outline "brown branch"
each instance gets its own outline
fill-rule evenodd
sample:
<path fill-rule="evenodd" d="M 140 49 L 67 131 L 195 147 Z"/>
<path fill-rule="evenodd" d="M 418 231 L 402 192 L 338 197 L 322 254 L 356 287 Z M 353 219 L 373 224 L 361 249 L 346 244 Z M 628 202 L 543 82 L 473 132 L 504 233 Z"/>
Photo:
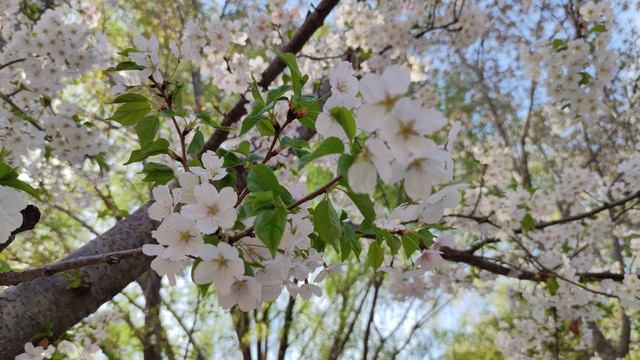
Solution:
<path fill-rule="evenodd" d="M 284 360 L 285 358 L 286 351 L 288 347 L 288 337 L 292 322 L 293 318 L 293 311 L 295 303 L 296 298 L 291 297 L 288 302 L 285 312 L 284 324 L 282 329 L 282 333 L 281 333 L 277 359 L 280 360 Z"/>
<path fill-rule="evenodd" d="M 601 212 L 623 204 L 628 201 L 635 199 L 640 198 L 640 190 L 626 197 L 610 203 L 605 203 L 601 206 L 594 209 L 590 211 L 571 216 L 556 220 L 547 222 L 536 223 L 534 226 L 535 229 L 542 229 L 554 225 L 561 224 L 583 219 L 589 217 L 593 216 Z M 516 233 L 522 233 L 522 229 L 517 229 L 513 231 Z"/>
<path fill-rule="evenodd" d="M 29 118 L 30 119 L 32 118 L 28 115 L 6 95 L 2 93 L 0 93 L 0 98 L 3 100 L 17 111 L 24 116 Z M 32 120 L 24 119 L 26 120 L 39 130 L 41 131 L 45 131 L 45 129 L 34 120 Z"/>
<path fill-rule="evenodd" d="M 497 263 L 492 259 L 481 256 L 475 255 L 468 250 L 459 250 L 443 247 L 441 249 L 443 258 L 449 261 L 463 263 L 497 274 L 523 280 L 541 281 L 545 281 L 550 277 L 556 276 L 551 273 L 537 272 L 506 267 Z M 586 272 L 577 274 L 582 279 L 588 281 L 598 281 L 608 279 L 619 282 L 625 278 L 623 274 L 607 272 L 593 273 Z"/>
<path fill-rule="evenodd" d="M 142 248 L 132 249 L 96 255 L 84 256 L 61 261 L 51 264 L 32 269 L 26 270 L 21 272 L 17 271 L 12 271 L 4 273 L 0 273 L 0 285 L 7 286 L 14 285 L 39 278 L 53 275 L 57 273 L 69 270 L 81 268 L 87 266 L 101 264 L 118 264 L 123 259 L 142 256 Z"/>
<path fill-rule="evenodd" d="M 374 292 L 372 302 L 368 319 L 364 336 L 363 341 L 363 348 L 362 359 L 365 360 L 367 359 L 369 344 L 368 346 L 371 327 L 374 321 L 375 309 L 377 303 L 379 291 L 383 281 L 383 277 L 374 275 L 375 279 L 374 277 L 373 283 L 374 287 Z"/>
<path fill-rule="evenodd" d="M 0 70 L 1 70 L 16 63 L 21 62 L 26 60 L 26 58 L 20 58 L 8 62 L 4 64 L 0 65 Z"/>

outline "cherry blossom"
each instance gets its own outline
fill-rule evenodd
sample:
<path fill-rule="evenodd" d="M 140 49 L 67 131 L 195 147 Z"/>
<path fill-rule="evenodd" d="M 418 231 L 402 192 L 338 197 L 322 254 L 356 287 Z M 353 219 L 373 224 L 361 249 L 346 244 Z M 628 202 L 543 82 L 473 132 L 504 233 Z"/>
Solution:
<path fill-rule="evenodd" d="M 166 218 L 152 235 L 160 244 L 167 246 L 167 249 L 163 252 L 162 257 L 174 261 L 180 260 L 184 255 L 197 255 L 198 249 L 204 242 L 201 234 L 193 220 L 179 213 L 173 213 L 170 217 Z"/>
<path fill-rule="evenodd" d="M 240 280 L 235 281 L 231 286 L 230 292 L 226 294 L 219 294 L 218 299 L 219 305 L 224 309 L 230 309 L 232 306 L 237 304 L 241 310 L 246 312 L 254 309 L 261 304 L 262 294 L 262 288 L 255 278 L 247 276 L 242 276 Z"/>
<path fill-rule="evenodd" d="M 206 234 L 212 234 L 220 227 L 224 229 L 228 229 L 232 227 L 237 217 L 237 213 L 234 207 L 237 200 L 237 195 L 232 188 L 224 188 L 218 193 L 217 189 L 212 185 L 208 183 L 204 183 L 195 187 L 194 192 L 196 199 L 196 203 L 183 206 L 180 213 L 196 221 L 199 230 Z"/>
<path fill-rule="evenodd" d="M 387 113 L 394 105 L 408 90 L 410 82 L 410 75 L 409 70 L 398 65 L 387 67 L 381 76 L 369 73 L 364 75 L 359 84 L 361 94 L 366 104 L 360 107 L 356 119 L 358 127 L 366 131 L 374 131 L 384 124 L 387 117 Z"/>
<path fill-rule="evenodd" d="M 195 282 L 199 284 L 204 284 L 213 283 L 216 290 L 221 294 L 226 294 L 230 292 L 232 283 L 236 280 L 240 280 L 244 273 L 244 262 L 240 259 L 239 254 L 237 249 L 225 243 L 220 243 L 216 246 L 209 244 L 205 244 L 200 247 L 198 251 L 198 255 L 203 261 L 199 263 L 194 272 L 193 277 Z"/>

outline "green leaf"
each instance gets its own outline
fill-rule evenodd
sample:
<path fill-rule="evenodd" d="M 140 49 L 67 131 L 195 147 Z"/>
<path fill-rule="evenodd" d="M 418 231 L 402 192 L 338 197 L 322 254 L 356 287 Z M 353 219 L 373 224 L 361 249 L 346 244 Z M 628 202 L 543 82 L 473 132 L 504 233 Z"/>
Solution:
<path fill-rule="evenodd" d="M 212 109 L 204 109 L 200 114 L 196 115 L 196 118 L 200 120 L 200 123 L 202 123 L 212 127 L 215 129 L 223 131 L 231 131 L 235 130 L 235 128 L 226 126 L 222 126 L 219 122 L 211 118 L 211 113 Z"/>
<path fill-rule="evenodd" d="M 113 120 L 119 123 L 124 126 L 128 126 L 136 124 L 139 121 L 151 110 L 150 104 L 146 102 L 128 102 L 118 108 L 114 114 L 106 120 Z"/>
<path fill-rule="evenodd" d="M 302 96 L 301 100 L 297 102 L 297 109 L 303 108 L 307 107 L 308 111 L 307 115 L 302 118 L 298 119 L 300 123 L 315 130 L 315 123 L 318 116 L 322 111 L 318 103 L 317 95 L 313 94 L 306 94 Z"/>
<path fill-rule="evenodd" d="M 302 75 L 299 69 L 297 62 L 296 62 L 294 54 L 290 53 L 283 53 L 277 50 L 273 49 L 274 53 L 284 62 L 289 69 L 293 78 L 293 76 L 297 76 L 301 79 Z"/>
<path fill-rule="evenodd" d="M 401 238 L 402 244 L 403 247 L 407 258 L 411 256 L 415 251 L 419 249 L 419 240 L 415 234 L 411 233 L 406 235 Z"/>
<path fill-rule="evenodd" d="M 231 152 L 227 152 L 227 153 L 223 155 L 223 163 L 222 168 L 227 168 L 236 166 L 241 165 L 245 162 L 237 156 Z"/>
<path fill-rule="evenodd" d="M 138 102 L 148 102 L 147 98 L 141 95 L 133 93 L 128 93 L 117 96 L 113 101 L 106 103 L 109 104 L 123 103 Z"/>
<path fill-rule="evenodd" d="M 252 73 L 251 76 L 252 80 L 251 89 L 252 95 L 254 100 L 260 101 L 264 103 L 261 93 L 258 87 L 257 82 Z"/>
<path fill-rule="evenodd" d="M 276 131 L 273 125 L 269 119 L 263 119 L 263 120 L 257 123 L 256 126 L 262 136 L 268 136 L 275 135 Z"/>
<path fill-rule="evenodd" d="M 550 295 L 553 296 L 556 294 L 558 289 L 559 289 L 559 285 L 556 278 L 554 277 L 550 277 L 546 282 L 547 288 L 548 290 Z"/>
<path fill-rule="evenodd" d="M 0 161 L 0 185 L 11 187 L 18 190 L 22 190 L 40 201 L 40 191 L 34 188 L 27 183 L 18 179 L 18 175 L 17 168 L 13 168 L 4 162 Z"/>
<path fill-rule="evenodd" d="M 158 115 L 151 115 L 143 117 L 136 125 L 136 132 L 139 141 L 142 147 L 144 147 L 155 139 L 159 128 L 160 122 Z"/>
<path fill-rule="evenodd" d="M 272 103 L 268 105 L 261 101 L 255 101 L 255 100 L 251 102 L 252 110 L 250 114 L 244 119 L 241 128 L 240 136 L 245 134 L 260 122 L 268 118 L 263 114 L 266 112 L 272 110 L 276 103 Z"/>
<path fill-rule="evenodd" d="M 146 146 L 144 148 L 132 151 L 129 159 L 124 165 L 130 164 L 132 163 L 141 161 L 151 156 L 161 154 L 167 154 L 169 149 L 169 143 L 166 139 L 160 138 L 150 143 Z"/>
<path fill-rule="evenodd" d="M 211 284 L 205 284 L 203 285 L 198 285 L 198 288 L 202 296 L 205 296 L 210 288 Z M 196 258 L 193 265 L 191 268 L 191 278 L 193 282 L 193 279 L 194 273 L 197 267 L 203 260 L 199 258 Z"/>
<path fill-rule="evenodd" d="M 294 54 L 290 53 L 282 53 L 274 49 L 273 50 L 282 61 L 286 64 L 290 71 L 293 87 L 294 95 L 293 100 L 297 103 L 301 98 L 301 92 L 304 85 L 308 80 L 308 75 L 302 75 L 299 68 L 295 58 Z"/>
<path fill-rule="evenodd" d="M 526 235 L 528 231 L 529 231 L 535 228 L 535 224 L 534 220 L 530 214 L 526 214 L 521 221 L 522 232 Z"/>
<path fill-rule="evenodd" d="M 606 28 L 604 24 L 596 24 L 588 30 L 590 34 L 594 32 L 602 33 L 607 31 Z"/>
<path fill-rule="evenodd" d="M 111 67 L 105 70 L 108 72 L 119 71 L 123 71 L 136 70 L 138 71 L 143 70 L 146 68 L 143 66 L 139 65 L 132 61 L 125 61 L 116 65 L 116 67 Z"/>
<path fill-rule="evenodd" d="M 351 112 L 344 107 L 337 107 L 339 108 L 334 108 L 329 111 L 331 115 L 341 126 L 344 130 L 350 140 L 353 140 L 356 132 L 356 126 L 355 121 Z"/>
<path fill-rule="evenodd" d="M 0 260 L 0 273 L 6 273 L 11 271 L 12 270 L 10 265 L 5 261 L 4 260 Z"/>
<path fill-rule="evenodd" d="M 379 268 L 381 265 L 384 259 L 384 253 L 382 248 L 378 242 L 373 242 L 369 247 L 368 255 L 368 259 L 369 263 L 373 268 L 374 270 Z"/>
<path fill-rule="evenodd" d="M 587 85 L 589 82 L 590 76 L 587 72 L 583 71 L 578 74 L 582 77 L 578 83 L 580 85 Z"/>
<path fill-rule="evenodd" d="M 218 186 L 220 190 L 221 189 L 225 187 L 232 187 L 236 184 L 237 178 L 236 173 L 234 172 L 230 172 L 221 179 Z"/>
<path fill-rule="evenodd" d="M 243 207 L 246 211 L 247 216 L 255 216 L 258 212 L 266 210 L 273 210 L 279 203 L 275 199 L 274 195 L 272 191 L 267 191 L 263 192 L 255 192 L 251 193 L 245 198 Z"/>
<path fill-rule="evenodd" d="M 209 244 L 213 244 L 211 245 L 217 246 L 220 240 L 218 236 L 214 235 L 204 235 L 203 237 L 204 243 Z"/>
<path fill-rule="evenodd" d="M 126 49 L 119 52 L 116 54 L 123 56 L 128 56 L 129 54 L 130 53 L 135 52 L 139 52 L 141 51 L 135 48 L 126 48 Z"/>
<path fill-rule="evenodd" d="M 247 141 L 243 141 L 239 144 L 238 148 L 235 151 L 242 154 L 246 156 L 248 156 L 250 149 L 250 143 Z"/>
<path fill-rule="evenodd" d="M 344 152 L 344 146 L 343 141 L 335 137 L 329 137 L 320 143 L 316 149 L 314 150 L 312 154 L 305 156 L 301 158 L 299 163 L 298 170 L 302 169 L 303 167 L 311 161 L 316 159 L 325 155 L 331 154 L 342 153 Z"/>
<path fill-rule="evenodd" d="M 262 164 L 252 166 L 247 178 L 247 186 L 251 192 L 258 192 L 271 191 L 275 194 L 280 192 L 280 188 L 281 186 L 275 175 L 269 166 Z"/>
<path fill-rule="evenodd" d="M 175 178 L 175 175 L 172 168 L 164 164 L 150 162 L 146 164 L 141 172 L 147 174 L 143 181 L 148 182 L 152 182 L 154 187 L 160 185 L 164 185 Z"/>
<path fill-rule="evenodd" d="M 362 244 L 356 239 L 355 234 L 355 230 L 351 225 L 347 223 L 343 223 L 343 232 L 344 236 L 340 238 L 341 255 L 342 261 L 348 260 L 350 252 L 353 252 L 356 256 L 358 258 L 362 249 Z"/>
<path fill-rule="evenodd" d="M 276 89 L 274 89 L 270 90 L 267 94 L 267 98 L 266 103 L 269 104 L 277 101 L 288 91 L 292 89 L 291 85 L 286 84 L 282 85 Z"/>
<path fill-rule="evenodd" d="M 355 158 L 348 154 L 344 154 L 339 157 L 338 162 L 338 167 L 337 171 L 338 175 L 342 175 L 342 179 L 338 183 L 348 188 L 348 170 L 353 163 Z"/>
<path fill-rule="evenodd" d="M 397 254 L 402 244 L 402 242 L 397 237 L 393 235 L 387 229 L 383 229 L 379 231 L 385 239 L 387 245 L 391 251 L 392 256 L 393 255 Z"/>
<path fill-rule="evenodd" d="M 179 108 L 182 107 L 182 91 L 184 87 L 184 84 L 178 84 L 174 90 L 172 96 L 172 102 L 175 106 Z"/>
<path fill-rule="evenodd" d="M 196 154 L 200 152 L 204 147 L 204 137 L 200 130 L 196 130 L 196 132 L 187 150 L 187 154 Z"/>
<path fill-rule="evenodd" d="M 370 198 L 367 194 L 357 194 L 347 190 L 347 195 L 356 206 L 367 221 L 371 223 L 374 223 L 376 217 L 376 213 L 374 207 L 374 205 Z"/>
<path fill-rule="evenodd" d="M 285 228 L 287 215 L 287 210 L 282 206 L 274 208 L 273 210 L 264 210 L 259 212 L 254 221 L 254 226 L 255 232 L 258 237 L 267 247 L 274 258 L 282 237 Z"/>
<path fill-rule="evenodd" d="M 338 214 L 332 205 L 328 196 L 316 205 L 313 215 L 313 223 L 315 230 L 322 240 L 332 245 L 336 251 L 339 251 L 338 243 L 341 236 L 341 231 L 342 229 Z"/>

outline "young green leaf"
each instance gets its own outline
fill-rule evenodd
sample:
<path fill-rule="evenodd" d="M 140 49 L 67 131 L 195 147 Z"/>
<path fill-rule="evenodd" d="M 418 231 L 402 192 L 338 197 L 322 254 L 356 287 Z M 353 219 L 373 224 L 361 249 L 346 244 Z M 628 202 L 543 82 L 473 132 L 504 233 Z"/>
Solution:
<path fill-rule="evenodd" d="M 277 178 L 269 166 L 262 164 L 252 166 L 247 178 L 247 186 L 251 192 L 256 192 L 271 191 L 275 193 L 279 193 L 281 186 Z"/>
<path fill-rule="evenodd" d="M 160 138 L 150 143 L 143 148 L 136 150 L 132 151 L 129 159 L 124 165 L 130 164 L 132 163 L 141 161 L 151 156 L 161 154 L 167 154 L 169 150 L 169 143 L 166 139 Z"/>
<path fill-rule="evenodd" d="M 337 107 L 330 110 L 331 115 L 341 126 L 344 130 L 350 140 L 353 140 L 356 132 L 356 126 L 355 121 L 351 112 L 344 107 Z"/>
<path fill-rule="evenodd" d="M 359 210 L 365 219 L 371 223 L 374 223 L 375 217 L 376 219 L 376 214 L 373 203 L 369 196 L 365 194 L 357 194 L 347 190 L 347 195 L 356 206 Z"/>
<path fill-rule="evenodd" d="M 160 123 L 159 117 L 156 115 L 150 115 L 143 118 L 137 123 L 135 128 L 138 139 L 141 147 L 145 147 L 148 144 L 154 141 L 158 131 Z"/>
<path fill-rule="evenodd" d="M 175 178 L 175 175 L 171 167 L 164 164 L 150 162 L 146 164 L 141 172 L 147 174 L 143 181 L 153 183 L 153 186 L 164 185 Z"/>
<path fill-rule="evenodd" d="M 384 259 L 384 252 L 382 248 L 378 242 L 373 242 L 369 247 L 368 255 L 368 259 L 369 263 L 373 268 L 374 270 L 379 268 L 381 265 Z"/>
<path fill-rule="evenodd" d="M 309 155 L 305 156 L 301 158 L 299 163 L 298 170 L 302 169 L 303 167 L 311 161 L 328 154 L 335 154 L 344 152 L 344 146 L 343 141 L 335 137 L 329 137 L 320 143 L 316 149 Z"/>
<path fill-rule="evenodd" d="M 274 258 L 282 237 L 285 228 L 287 215 L 287 210 L 283 205 L 270 210 L 263 210 L 259 212 L 254 221 L 254 226 L 255 232 L 258 237 L 267 247 Z"/>
<path fill-rule="evenodd" d="M 196 154 L 200 152 L 203 149 L 204 145 L 204 137 L 200 130 L 196 130 L 196 132 L 187 150 L 188 155 L 189 154 Z"/>
<path fill-rule="evenodd" d="M 117 96 L 113 101 L 106 103 L 109 104 L 123 103 L 140 102 L 148 102 L 147 98 L 141 95 L 133 93 L 128 93 Z"/>
<path fill-rule="evenodd" d="M 341 236 L 342 228 L 339 218 L 339 215 L 331 203 L 328 197 L 325 197 L 315 208 L 313 216 L 313 223 L 315 230 L 322 239 L 333 246 L 336 251 L 339 251 L 338 243 Z"/>
<path fill-rule="evenodd" d="M 150 104 L 146 102 L 129 102 L 125 103 L 117 109 L 113 115 L 106 120 L 113 120 L 119 123 L 124 126 L 128 126 L 136 124 L 139 121 L 151 110 Z"/>

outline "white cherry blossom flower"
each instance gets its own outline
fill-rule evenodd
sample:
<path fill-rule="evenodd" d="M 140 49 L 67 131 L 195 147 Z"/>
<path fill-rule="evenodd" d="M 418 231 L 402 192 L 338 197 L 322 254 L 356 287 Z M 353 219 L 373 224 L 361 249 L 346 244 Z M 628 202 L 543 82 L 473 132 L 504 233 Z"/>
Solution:
<path fill-rule="evenodd" d="M 336 66 L 329 69 L 329 81 L 332 87 L 332 94 L 340 93 L 340 95 L 348 95 L 355 96 L 358 92 L 358 81 L 354 74 L 352 66 L 349 61 L 343 61 Z"/>
<path fill-rule="evenodd" d="M 389 184 L 392 176 L 392 169 L 390 164 L 393 159 L 391 153 L 385 144 L 380 140 L 376 138 L 372 138 L 367 143 L 349 169 L 348 174 L 349 185 L 355 193 L 364 193 L 368 194 L 372 193 L 376 183 L 377 173 L 385 183 Z"/>
<path fill-rule="evenodd" d="M 166 250 L 165 246 L 158 244 L 145 244 L 142 248 L 143 254 L 150 256 L 156 256 L 156 258 L 152 261 L 150 265 L 153 270 L 161 276 L 166 275 L 171 286 L 176 286 L 176 280 L 175 276 L 180 272 L 189 261 L 184 259 L 176 261 L 173 261 L 162 257 Z"/>
<path fill-rule="evenodd" d="M 235 280 L 240 280 L 244 273 L 244 262 L 240 259 L 238 249 L 226 243 L 221 242 L 216 246 L 209 244 L 205 244 L 200 247 L 197 254 L 204 260 L 199 263 L 194 272 L 193 276 L 196 283 L 203 284 L 213 283 L 215 288 L 219 294 L 228 294 L 231 290 L 231 286 Z"/>
<path fill-rule="evenodd" d="M 153 188 L 152 192 L 155 202 L 149 207 L 148 211 L 150 219 L 161 221 L 165 218 L 171 215 L 179 199 L 180 189 L 174 189 L 174 195 L 171 194 L 169 187 L 165 185 L 161 185 Z"/>
<path fill-rule="evenodd" d="M 467 188 L 468 184 L 459 184 L 448 186 L 433 194 L 421 203 L 424 209 L 422 212 L 423 222 L 433 224 L 439 221 L 443 217 L 445 208 L 455 208 L 460 204 L 462 197 L 460 190 Z"/>
<path fill-rule="evenodd" d="M 204 183 L 195 187 L 194 192 L 196 199 L 195 203 L 182 206 L 181 213 L 187 217 L 196 221 L 199 230 L 206 234 L 212 234 L 220 227 L 223 229 L 229 229 L 233 226 L 237 217 L 236 211 L 234 207 L 237 200 L 237 195 L 233 189 L 229 187 L 224 188 L 218 193 L 217 189 L 212 185 L 208 183 Z"/>
<path fill-rule="evenodd" d="M 386 141 L 397 160 L 406 164 L 412 157 L 419 156 L 436 147 L 435 143 L 431 140 L 424 137 L 428 135 L 446 125 L 447 121 L 439 112 L 432 109 L 423 109 L 421 105 L 420 101 L 406 98 L 402 98 L 394 105 L 394 116 L 387 119 L 381 126 L 381 137 Z"/>
<path fill-rule="evenodd" d="M 199 185 L 199 180 L 198 176 L 190 172 L 186 172 L 178 176 L 178 181 L 180 185 L 182 190 L 180 194 L 180 202 L 186 204 L 192 203 L 196 202 L 194 194 L 194 190 L 197 185 Z"/>
<path fill-rule="evenodd" d="M 310 246 L 310 240 L 308 235 L 312 233 L 314 229 L 312 224 L 309 219 L 304 218 L 305 214 L 298 213 L 298 214 L 291 214 L 291 225 L 288 221 L 278 248 L 284 250 L 291 247 L 296 247 L 299 249 L 308 249 Z"/>
<path fill-rule="evenodd" d="M 205 181 L 205 179 L 210 180 L 216 181 L 221 179 L 227 174 L 225 170 L 222 166 L 224 161 L 223 158 L 216 156 L 214 152 L 208 151 L 202 154 L 201 160 L 204 168 L 198 167 L 191 167 L 190 170 L 199 176 Z"/>
<path fill-rule="evenodd" d="M 450 153 L 446 151 L 437 149 L 429 152 L 427 157 L 420 158 L 410 163 L 405 175 L 404 188 L 408 195 L 415 200 L 428 198 L 430 196 L 432 185 L 445 183 L 451 180 L 453 175 L 453 164 Z"/>
<path fill-rule="evenodd" d="M 262 302 L 262 288 L 255 278 L 247 276 L 242 276 L 242 278 L 231 285 L 231 289 L 229 293 L 225 294 L 219 294 L 218 299 L 219 305 L 224 309 L 229 309 L 234 305 L 238 305 L 241 311 L 247 312 L 256 309 Z"/>
<path fill-rule="evenodd" d="M 381 76 L 369 73 L 364 75 L 359 84 L 361 94 L 366 103 L 365 105 L 361 106 L 357 114 L 356 121 L 358 127 L 365 131 L 372 132 L 378 129 L 387 120 L 388 112 L 393 106 L 408 90 L 410 82 L 410 73 L 408 69 L 397 65 L 393 65 L 386 68 Z"/>
<path fill-rule="evenodd" d="M 196 256 L 198 249 L 204 242 L 200 232 L 193 220 L 179 213 L 173 213 L 170 217 L 166 218 L 160 226 L 151 234 L 159 243 L 168 247 L 162 255 L 162 257 L 174 261 L 180 260 L 183 256 L 188 255 Z"/>

